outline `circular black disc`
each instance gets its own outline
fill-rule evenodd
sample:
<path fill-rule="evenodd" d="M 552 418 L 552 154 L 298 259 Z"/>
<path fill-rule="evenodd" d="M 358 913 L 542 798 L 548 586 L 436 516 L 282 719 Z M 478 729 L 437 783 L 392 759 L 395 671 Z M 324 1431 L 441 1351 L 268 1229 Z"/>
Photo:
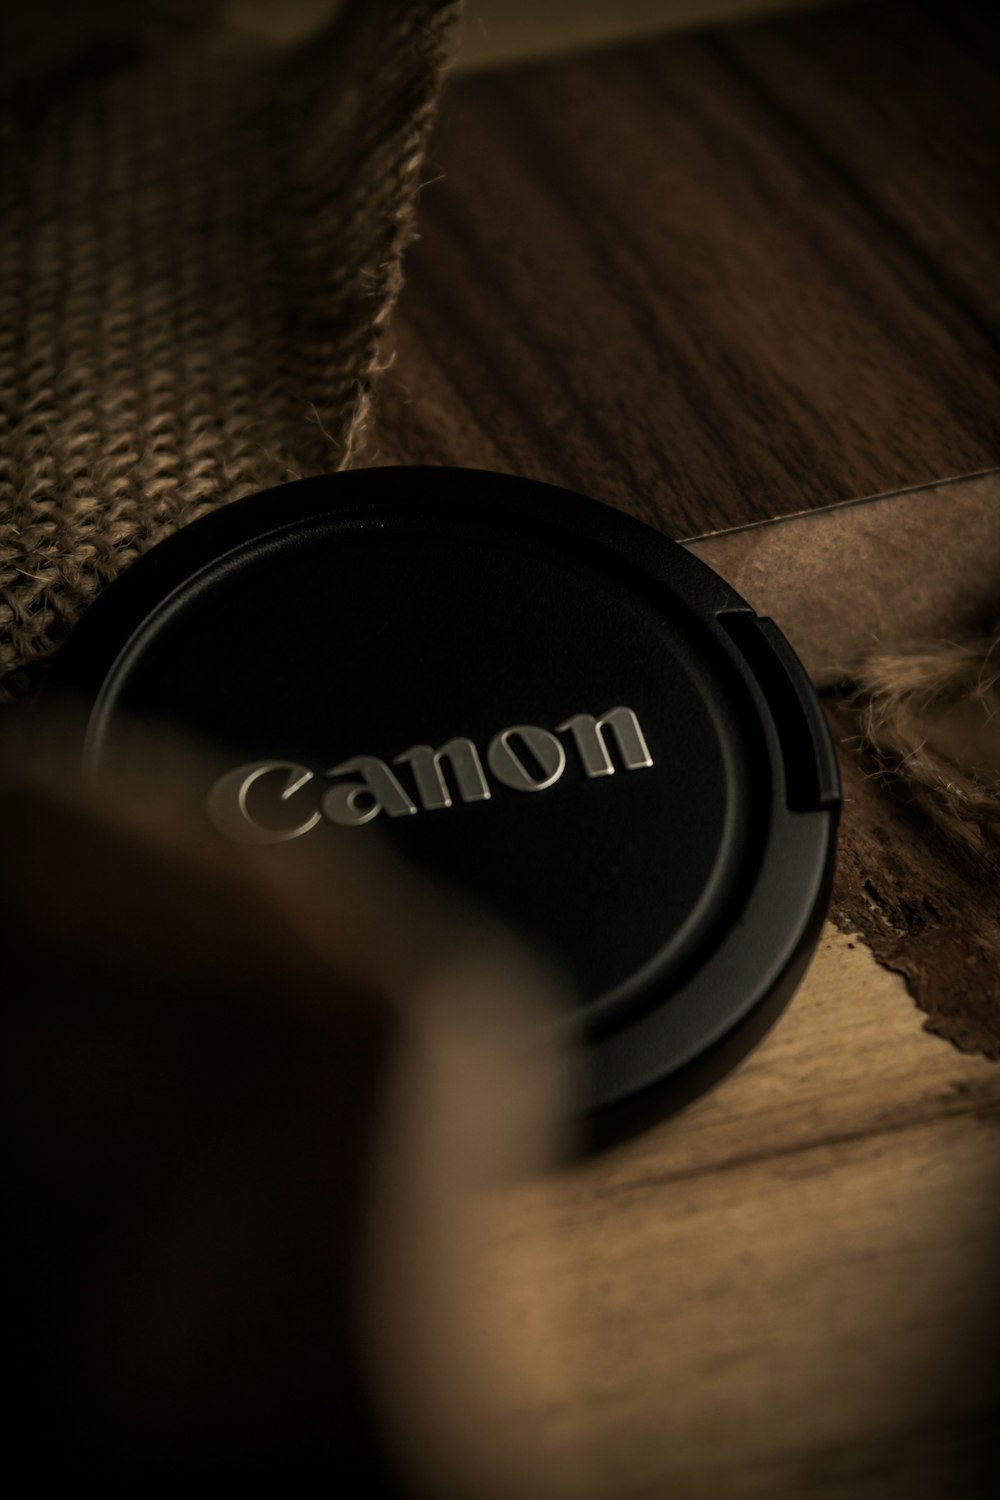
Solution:
<path fill-rule="evenodd" d="M 95 773 L 116 720 L 148 717 L 191 732 L 226 755 L 232 769 L 204 789 L 206 813 L 224 836 L 264 843 L 349 828 L 358 840 L 382 836 L 413 866 L 486 905 L 566 973 L 577 995 L 589 1075 L 588 1109 L 600 1113 L 639 1100 L 657 1111 L 690 1096 L 744 1051 L 788 996 L 813 945 L 828 889 L 837 801 L 836 766 L 817 703 L 787 643 L 708 569 L 657 533 L 602 506 L 541 484 L 489 473 L 440 469 L 377 469 L 297 482 L 235 504 L 191 526 L 137 562 L 96 604 L 58 658 L 51 682 L 92 702 L 86 757 Z"/>

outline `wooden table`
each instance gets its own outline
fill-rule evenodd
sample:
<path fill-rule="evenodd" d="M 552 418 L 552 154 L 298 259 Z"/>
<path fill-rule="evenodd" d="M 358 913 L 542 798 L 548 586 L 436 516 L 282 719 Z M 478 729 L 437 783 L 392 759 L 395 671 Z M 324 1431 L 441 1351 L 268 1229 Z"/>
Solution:
<path fill-rule="evenodd" d="M 375 434 L 375 461 L 455 462 L 526 473 L 582 489 L 685 537 L 996 467 L 1000 463 L 998 317 L 1000 32 L 985 8 L 870 3 L 461 78 L 446 104 L 396 336 L 397 353 Z M 853 937 L 828 925 L 807 982 L 768 1040 L 716 1091 L 672 1120 L 598 1159 L 505 1197 L 494 1206 L 492 1292 L 514 1374 L 495 1418 L 536 1461 L 538 1494 L 632 1500 L 642 1497 L 961 1497 L 999 1492 L 989 1437 L 997 1418 L 1000 1068 L 929 1034 L 903 983 Z"/>
<path fill-rule="evenodd" d="M 522 1374 L 500 1416 L 553 1473 L 549 1493 L 589 1497 L 875 1497 L 992 1495 L 996 1492 L 989 1440 L 996 1423 L 998 1189 L 1000 1185 L 1000 1076 L 994 1063 L 961 1055 L 925 1031 L 900 979 L 880 968 L 862 945 L 828 927 L 803 989 L 766 1042 L 713 1094 L 625 1147 L 505 1201 L 496 1212 L 495 1297 L 518 1342 L 514 1361 Z"/>

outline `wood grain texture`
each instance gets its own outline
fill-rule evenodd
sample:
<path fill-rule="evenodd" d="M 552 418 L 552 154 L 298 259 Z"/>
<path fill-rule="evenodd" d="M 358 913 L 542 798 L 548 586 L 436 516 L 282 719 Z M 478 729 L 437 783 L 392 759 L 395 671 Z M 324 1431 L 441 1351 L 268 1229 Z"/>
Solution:
<path fill-rule="evenodd" d="M 1000 32 L 992 9 L 877 3 L 806 14 L 461 80 L 451 90 L 423 211 L 373 458 L 502 468 L 578 488 L 686 537 L 996 467 L 1000 460 L 996 334 L 997 164 L 1000 148 Z M 1000 1067 L 933 1036 L 899 976 L 880 966 L 860 940 L 829 926 L 806 982 L 768 1040 L 709 1097 L 614 1152 L 540 1184 L 516 1188 L 490 1206 L 486 1299 L 507 1336 L 511 1374 L 494 1418 L 537 1463 L 537 1500 L 992 1500 L 997 1491 L 993 1437 L 1000 1414 L 1000 1302 L 995 1271 L 1000 1237 Z M 896 816 L 849 767 L 839 915 L 882 924 L 901 967 L 938 949 L 940 994 L 960 997 L 967 974 L 955 941 L 956 886 L 937 926 L 912 898 L 913 830 L 901 835 Z M 962 490 L 960 510 L 988 533 L 992 489 Z M 879 551 L 894 545 L 888 523 L 870 539 L 864 586 L 878 588 Z M 728 540 L 728 565 L 751 567 L 745 534 Z M 991 983 L 984 946 L 972 956 L 981 996 Z M 865 907 L 867 880 L 883 904 Z"/>
<path fill-rule="evenodd" d="M 1000 1068 L 942 1046 L 924 1031 L 899 979 L 878 966 L 863 946 L 829 928 L 799 996 L 762 1047 L 709 1097 L 629 1145 L 552 1180 L 517 1190 L 493 1205 L 491 1302 L 510 1329 L 521 1378 L 508 1408 L 496 1414 L 547 1459 L 548 1495 L 585 1500 L 742 1500 L 815 1496 L 830 1500 L 962 1500 L 995 1495 L 991 1430 L 996 1410 L 1000 1318 L 994 1269 L 1000 1228 Z"/>
<path fill-rule="evenodd" d="M 1000 283 L 997 276 L 997 253 L 1000 248 L 1000 135 L 997 128 L 998 30 L 988 19 L 988 9 L 910 2 L 901 27 L 898 10 L 875 5 L 862 26 L 845 28 L 836 12 L 817 12 L 805 28 L 789 16 L 780 28 L 735 29 L 716 43 L 734 68 L 763 91 L 774 114 L 786 122 L 854 195 L 858 208 L 880 225 L 879 239 L 897 244 L 952 306 L 952 328 L 960 340 L 968 336 L 970 357 L 985 342 L 995 349 L 1000 341 Z M 903 89 L 909 93 L 906 109 L 896 106 Z"/>
<path fill-rule="evenodd" d="M 421 210 L 421 232 L 396 330 L 396 360 L 384 389 L 371 460 L 458 463 L 511 470 L 584 490 L 684 536 L 988 468 L 1000 463 L 1000 359 L 996 344 L 997 197 L 990 189 L 1000 157 L 1000 25 L 987 11 L 926 9 L 900 3 L 846 6 L 457 79 L 447 99 Z"/>

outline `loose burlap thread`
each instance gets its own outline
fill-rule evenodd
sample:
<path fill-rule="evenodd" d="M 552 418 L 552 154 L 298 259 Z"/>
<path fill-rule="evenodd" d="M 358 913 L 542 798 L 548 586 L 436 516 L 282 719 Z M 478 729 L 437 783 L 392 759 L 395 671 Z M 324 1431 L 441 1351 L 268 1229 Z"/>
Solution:
<path fill-rule="evenodd" d="M 4 78 L 0 244 L 0 702 L 22 697 L 90 601 L 139 553 L 204 513 L 271 484 L 352 464 L 362 452 L 384 329 L 401 284 L 401 256 L 411 235 L 422 160 L 448 53 L 457 0 L 353 0 L 323 33 L 291 52 L 241 35 L 203 7 L 153 7 L 156 22 L 121 46 L 83 54 L 55 75 Z"/>
<path fill-rule="evenodd" d="M 877 774 L 922 809 L 950 842 L 989 867 L 1000 865 L 1000 633 L 915 644 L 911 649 L 872 656 L 856 671 L 857 689 L 854 701 L 862 741 L 875 761 Z"/>

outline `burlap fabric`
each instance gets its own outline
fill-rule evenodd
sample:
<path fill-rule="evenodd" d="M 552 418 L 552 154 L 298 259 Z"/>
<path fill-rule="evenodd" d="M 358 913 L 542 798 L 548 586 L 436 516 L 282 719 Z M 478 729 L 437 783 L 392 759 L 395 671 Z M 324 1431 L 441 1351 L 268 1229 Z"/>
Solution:
<path fill-rule="evenodd" d="M 19 11 L 22 35 L 4 50 L 0 259 L 0 702 L 22 696 L 89 601 L 135 556 L 202 513 L 269 484 L 350 464 L 361 450 L 382 332 L 397 292 L 426 140 L 447 55 L 456 0 L 352 0 L 321 34 L 292 50 L 249 38 L 208 5 L 98 3 L 84 8 L 38 0 Z"/>

